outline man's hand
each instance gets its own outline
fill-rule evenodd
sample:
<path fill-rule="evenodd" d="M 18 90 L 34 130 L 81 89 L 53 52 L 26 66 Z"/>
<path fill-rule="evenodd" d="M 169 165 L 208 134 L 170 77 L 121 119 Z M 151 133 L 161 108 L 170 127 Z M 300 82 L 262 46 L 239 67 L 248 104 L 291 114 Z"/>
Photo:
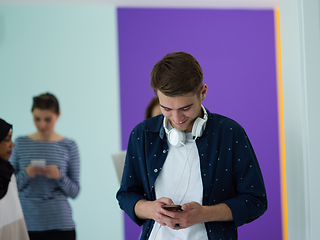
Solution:
<path fill-rule="evenodd" d="M 232 213 L 229 207 L 224 203 L 211 206 L 203 206 L 196 202 L 191 202 L 182 205 L 182 212 L 174 212 L 163 209 L 161 209 L 161 214 L 158 219 L 158 221 L 164 222 L 167 226 L 173 229 L 182 229 L 192 226 L 198 223 L 216 221 L 233 221 Z M 177 223 L 180 226 L 177 228 Z"/>
<path fill-rule="evenodd" d="M 198 223 L 216 221 L 233 221 L 232 213 L 229 207 L 224 203 L 219 204 L 210 206 L 203 206 L 196 202 L 186 203 L 182 205 L 182 211 L 172 211 L 166 210 L 161 207 L 163 205 L 169 205 L 173 204 L 172 200 L 168 198 L 161 198 L 154 201 L 139 200 L 135 206 L 135 212 L 138 217 L 142 219 L 152 219 L 154 220 L 163 226 L 167 226 L 174 230 L 183 229 L 192 226 Z"/>
<path fill-rule="evenodd" d="M 135 208 L 135 212 L 138 217 L 142 219 L 152 219 L 159 223 L 159 224 L 163 226 L 167 226 L 173 229 L 180 229 L 186 228 L 202 221 L 201 217 L 204 211 L 203 207 L 199 203 L 193 202 L 182 205 L 182 210 L 184 211 L 179 212 L 175 212 L 163 209 L 161 206 L 164 205 L 172 205 L 173 201 L 169 198 L 161 198 L 154 201 L 141 200 L 136 203 Z M 177 228 L 177 224 L 179 224 L 179 228 Z"/>
<path fill-rule="evenodd" d="M 142 199 L 137 202 L 134 209 L 137 216 L 142 219 L 152 219 L 164 226 L 168 224 L 164 221 L 167 218 L 163 218 L 162 207 L 160 206 L 165 205 L 172 205 L 173 201 L 169 198 L 167 198 L 163 197 L 154 201 L 150 201 Z"/>
<path fill-rule="evenodd" d="M 203 222 L 203 215 L 205 214 L 203 206 L 196 202 L 191 202 L 182 205 L 182 211 L 178 212 L 168 211 L 170 210 L 161 209 L 161 215 L 159 216 L 159 220 L 163 222 L 169 227 L 176 230 L 179 229 L 183 229 L 189 227 L 198 223 Z"/>

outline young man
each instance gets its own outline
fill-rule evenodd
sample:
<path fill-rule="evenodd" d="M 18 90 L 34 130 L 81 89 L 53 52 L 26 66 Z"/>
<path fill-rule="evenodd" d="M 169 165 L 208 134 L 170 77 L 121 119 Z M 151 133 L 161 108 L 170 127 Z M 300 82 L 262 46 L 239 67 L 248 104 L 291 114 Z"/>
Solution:
<path fill-rule="evenodd" d="M 141 239 L 193 239 L 233 239 L 237 239 L 237 227 L 254 220 L 261 216 L 267 210 L 267 199 L 263 179 L 259 165 L 249 140 L 244 130 L 238 123 L 224 116 L 210 113 L 201 103 L 205 98 L 207 93 L 207 85 L 203 83 L 203 75 L 201 67 L 195 58 L 189 54 L 183 52 L 169 53 L 155 65 L 151 73 L 151 86 L 159 99 L 161 110 L 163 114 L 142 122 L 135 127 L 130 136 L 121 186 L 117 194 L 120 207 L 139 225 L 144 225 Z M 181 205 L 181 209 L 173 211 L 163 205 Z"/>

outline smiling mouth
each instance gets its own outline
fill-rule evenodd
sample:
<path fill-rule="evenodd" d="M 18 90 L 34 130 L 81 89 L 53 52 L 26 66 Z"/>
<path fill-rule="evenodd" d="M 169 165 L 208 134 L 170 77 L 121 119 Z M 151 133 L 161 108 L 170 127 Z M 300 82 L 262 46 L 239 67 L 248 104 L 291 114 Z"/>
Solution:
<path fill-rule="evenodd" d="M 181 121 L 178 123 L 174 121 L 175 123 L 175 124 L 179 125 L 183 125 L 188 119 L 184 119 L 186 120 Z"/>

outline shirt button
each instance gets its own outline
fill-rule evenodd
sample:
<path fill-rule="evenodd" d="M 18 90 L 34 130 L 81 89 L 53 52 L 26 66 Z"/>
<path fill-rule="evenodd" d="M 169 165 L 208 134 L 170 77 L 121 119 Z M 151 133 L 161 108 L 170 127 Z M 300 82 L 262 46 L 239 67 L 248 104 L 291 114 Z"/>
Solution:
<path fill-rule="evenodd" d="M 154 172 L 157 173 L 158 171 L 158 169 L 154 169 Z"/>

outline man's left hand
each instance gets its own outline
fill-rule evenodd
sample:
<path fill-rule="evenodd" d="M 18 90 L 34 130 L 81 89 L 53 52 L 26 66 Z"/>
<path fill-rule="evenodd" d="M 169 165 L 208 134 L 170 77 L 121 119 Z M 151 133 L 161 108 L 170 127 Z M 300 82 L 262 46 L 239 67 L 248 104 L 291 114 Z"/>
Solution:
<path fill-rule="evenodd" d="M 203 218 L 204 212 L 203 206 L 196 202 L 191 202 L 182 205 L 182 211 L 178 212 L 174 212 L 163 209 L 161 211 L 163 214 L 168 216 L 177 221 L 167 226 L 173 229 L 177 229 L 178 228 L 173 226 L 179 223 L 179 229 L 183 229 L 199 223 L 203 222 Z"/>

